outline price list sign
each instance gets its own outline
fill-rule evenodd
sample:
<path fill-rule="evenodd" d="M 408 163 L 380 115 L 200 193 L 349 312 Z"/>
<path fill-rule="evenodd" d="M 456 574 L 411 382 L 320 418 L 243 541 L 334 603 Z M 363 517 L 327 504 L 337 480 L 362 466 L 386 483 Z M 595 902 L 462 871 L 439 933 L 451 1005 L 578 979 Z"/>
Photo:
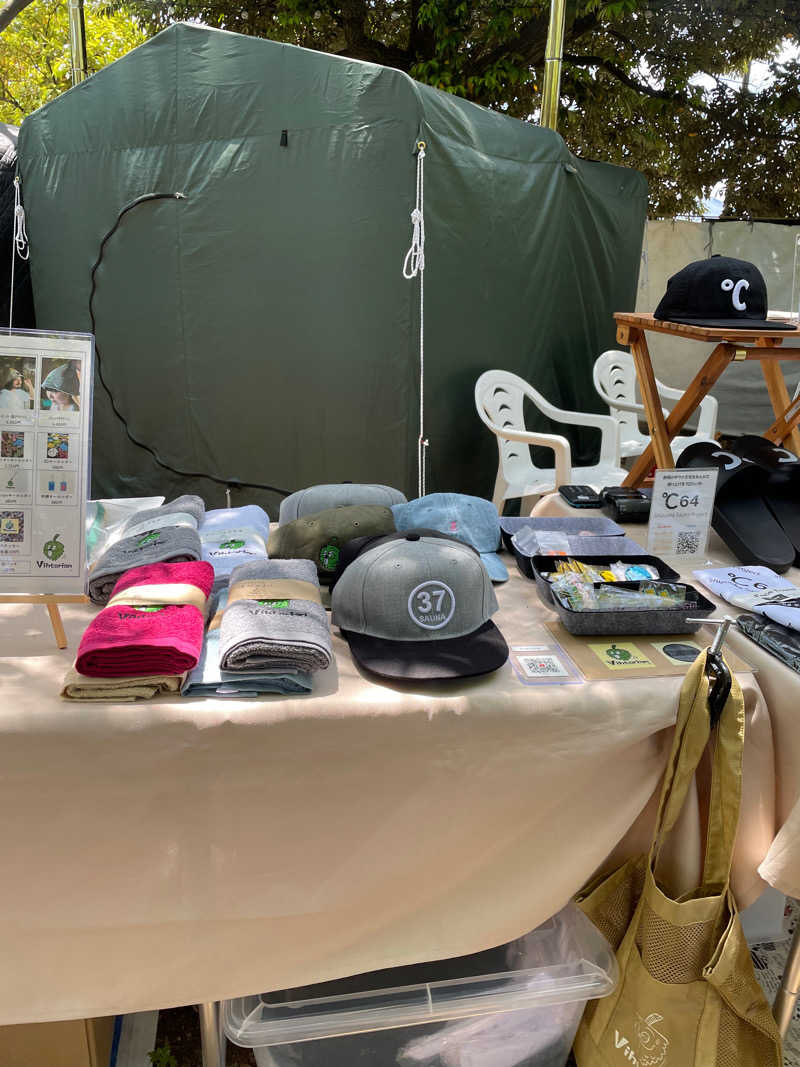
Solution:
<path fill-rule="evenodd" d="M 691 468 L 671 470 L 658 470 L 655 474 L 648 532 L 648 552 L 653 555 L 689 559 L 704 555 L 706 551 L 718 476 L 717 469 L 706 470 Z"/>
<path fill-rule="evenodd" d="M 84 528 L 90 465 L 90 428 L 92 404 L 93 336 L 85 334 L 33 331 L 1 331 L 0 336 L 0 594 L 36 593 L 61 594 L 83 593 L 85 580 L 85 545 Z"/>

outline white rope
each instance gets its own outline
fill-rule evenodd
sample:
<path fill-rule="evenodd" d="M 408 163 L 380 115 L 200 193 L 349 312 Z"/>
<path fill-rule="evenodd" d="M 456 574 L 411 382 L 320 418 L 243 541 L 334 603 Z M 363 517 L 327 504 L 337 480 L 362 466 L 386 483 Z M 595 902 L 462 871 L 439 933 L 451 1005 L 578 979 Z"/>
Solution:
<path fill-rule="evenodd" d="M 16 256 L 27 261 L 30 252 L 26 230 L 24 209 L 21 202 L 20 179 L 18 175 L 14 179 L 14 212 L 11 259 L 9 310 L 9 330 L 13 325 L 13 313 L 15 268 Z"/>
<path fill-rule="evenodd" d="M 424 193 L 424 162 L 426 146 L 425 141 L 417 141 L 416 197 L 415 207 L 411 214 L 412 226 L 412 243 L 406 255 L 403 266 L 403 277 L 409 280 L 419 277 L 419 323 L 420 327 L 419 348 L 419 428 L 417 458 L 418 462 L 418 496 L 423 497 L 426 492 L 426 452 L 429 443 L 425 436 L 424 425 L 424 280 L 425 258 Z"/>

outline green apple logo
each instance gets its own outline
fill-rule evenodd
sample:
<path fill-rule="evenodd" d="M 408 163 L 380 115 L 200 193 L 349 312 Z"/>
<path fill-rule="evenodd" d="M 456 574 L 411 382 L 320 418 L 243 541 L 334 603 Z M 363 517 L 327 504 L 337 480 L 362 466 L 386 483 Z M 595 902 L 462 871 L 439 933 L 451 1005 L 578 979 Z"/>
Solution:
<path fill-rule="evenodd" d="M 631 653 L 624 649 L 617 648 L 615 644 L 612 644 L 606 651 L 607 656 L 612 659 L 621 662 L 627 661 L 631 659 Z"/>
<path fill-rule="evenodd" d="M 54 534 L 52 539 L 46 542 L 43 547 L 43 553 L 49 560 L 54 561 L 58 560 L 63 554 L 65 550 L 65 545 L 59 540 L 60 534 Z"/>

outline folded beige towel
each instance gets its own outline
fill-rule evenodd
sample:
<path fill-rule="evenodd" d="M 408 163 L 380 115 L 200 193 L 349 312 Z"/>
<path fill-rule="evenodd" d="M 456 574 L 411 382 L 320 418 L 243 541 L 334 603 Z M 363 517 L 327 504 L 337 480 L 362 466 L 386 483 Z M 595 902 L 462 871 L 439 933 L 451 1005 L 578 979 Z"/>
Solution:
<path fill-rule="evenodd" d="M 155 675 L 142 677 L 94 678 L 79 674 L 74 667 L 70 667 L 66 674 L 61 694 L 63 698 L 71 700 L 129 702 L 142 699 L 149 699 L 160 694 L 179 693 L 186 675 Z"/>

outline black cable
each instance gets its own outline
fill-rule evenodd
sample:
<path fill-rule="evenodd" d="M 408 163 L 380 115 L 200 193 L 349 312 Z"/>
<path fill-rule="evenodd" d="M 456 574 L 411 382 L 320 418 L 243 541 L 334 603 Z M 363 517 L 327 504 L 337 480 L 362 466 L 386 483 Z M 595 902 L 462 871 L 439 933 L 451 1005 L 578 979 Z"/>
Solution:
<path fill-rule="evenodd" d="M 269 485 L 247 482 L 235 478 L 225 479 L 203 472 L 188 472 L 177 469 L 161 459 L 153 447 L 136 438 L 132 432 L 125 417 L 119 409 L 104 376 L 101 356 L 96 337 L 97 335 L 93 304 L 96 288 L 96 273 L 102 261 L 106 245 L 119 226 L 122 219 L 126 213 L 145 202 L 166 199 L 186 199 L 185 194 L 177 193 L 149 193 L 138 197 L 125 206 L 119 213 L 113 226 L 104 236 L 100 245 L 98 256 L 91 271 L 91 288 L 89 300 L 89 310 L 92 332 L 95 336 L 95 349 L 98 377 L 109 399 L 113 413 L 122 424 L 129 440 L 136 446 L 148 452 L 159 466 L 181 477 L 206 479 L 229 488 L 253 488 L 272 492 L 285 497 L 290 495 L 290 491 Z"/>

